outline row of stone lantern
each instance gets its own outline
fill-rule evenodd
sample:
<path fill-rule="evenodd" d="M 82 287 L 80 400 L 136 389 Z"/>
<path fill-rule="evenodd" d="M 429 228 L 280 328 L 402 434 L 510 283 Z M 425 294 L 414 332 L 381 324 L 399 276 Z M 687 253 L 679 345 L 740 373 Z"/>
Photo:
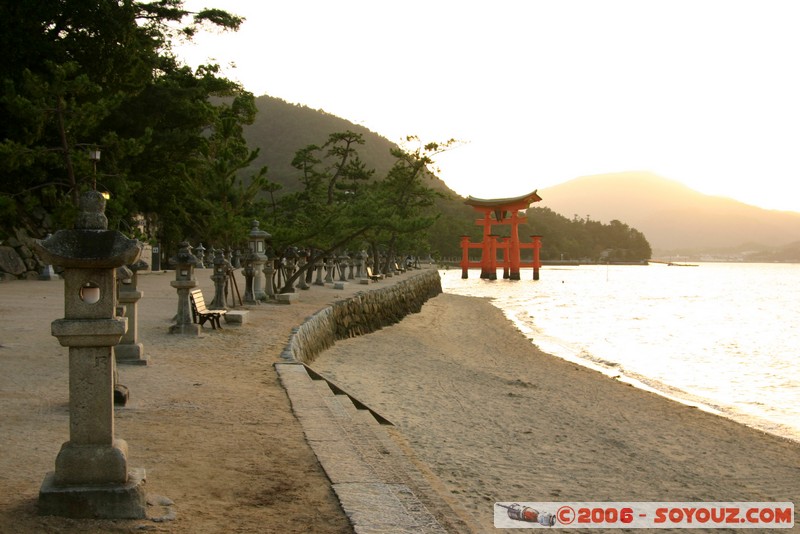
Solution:
<path fill-rule="evenodd" d="M 178 311 L 176 317 L 176 324 L 171 327 L 170 332 L 183 334 L 198 335 L 200 326 L 191 321 L 189 293 L 198 285 L 193 271 L 205 265 L 200 258 L 207 249 L 200 244 L 196 247 L 194 254 L 189 243 L 185 241 L 180 243 L 178 252 L 171 260 L 176 270 L 175 280 L 170 284 L 178 290 Z M 271 236 L 267 232 L 260 230 L 258 221 L 253 221 L 249 236 L 249 250 L 241 262 L 246 283 L 243 302 L 247 304 L 256 304 L 268 298 L 262 279 L 263 267 L 267 263 L 266 244 Z M 225 309 L 225 284 L 234 268 L 238 268 L 236 264 L 241 258 L 237 251 L 233 253 L 230 261 L 226 258 L 222 249 L 216 249 L 211 263 L 213 268 L 212 279 L 215 285 L 215 295 L 210 305 L 210 309 Z M 268 291 L 272 294 L 271 279 L 268 285 Z"/>
<path fill-rule="evenodd" d="M 373 259 L 364 251 L 353 254 L 344 253 L 316 257 L 314 266 L 309 268 L 295 283 L 289 284 L 289 279 L 299 270 L 305 269 L 312 255 L 308 250 L 291 247 L 285 251 L 280 261 L 270 253 L 271 234 L 259 228 L 259 221 L 253 220 L 248 237 L 248 253 L 241 258 L 241 266 L 245 280 L 244 304 L 253 305 L 272 300 L 290 300 L 296 287 L 305 291 L 310 288 L 309 282 L 315 285 L 331 284 L 340 287 L 349 280 L 358 280 L 362 283 L 369 283 L 368 268 L 373 268 Z M 193 253 L 189 244 L 185 242 L 180 244 L 180 250 L 172 260 L 176 265 L 176 280 L 171 284 L 178 289 L 179 299 L 177 322 L 170 331 L 177 333 L 197 334 L 198 326 L 193 324 L 189 315 L 189 291 L 197 285 L 192 271 L 204 263 Z M 214 251 L 212 279 L 215 283 L 215 293 L 211 309 L 225 309 L 225 282 L 236 265 L 223 256 L 222 249 Z M 388 277 L 400 271 L 393 269 L 384 270 L 380 268 L 388 263 L 386 256 L 381 256 L 375 268 L 376 273 Z M 207 250 L 201 244 L 195 250 L 200 256 Z"/>
<path fill-rule="evenodd" d="M 191 251 L 197 259 L 197 262 L 194 268 L 201 269 L 206 269 L 209 265 L 213 267 L 214 261 L 218 254 L 222 254 L 225 259 L 236 269 L 241 268 L 241 252 L 237 249 L 232 251 L 229 249 L 226 251 L 222 249 L 208 249 L 201 243 Z"/>
<path fill-rule="evenodd" d="M 46 262 L 64 267 L 65 317 L 52 323 L 52 333 L 69 351 L 69 382 L 70 416 L 69 441 L 64 443 L 56 458 L 54 471 L 47 474 L 40 490 L 39 505 L 41 513 L 74 517 L 117 518 L 145 518 L 144 470 L 128 468 L 128 444 L 114 435 L 114 415 L 115 357 L 127 363 L 146 364 L 142 344 L 138 342 L 137 303 L 143 296 L 137 287 L 137 271 L 148 266 L 138 261 L 142 248 L 139 242 L 107 228 L 104 197 L 94 190 L 81 195 L 79 215 L 74 230 L 61 230 L 37 243 L 38 252 Z M 249 251 L 244 260 L 248 303 L 257 302 L 272 294 L 275 263 L 266 253 L 270 235 L 259 228 L 258 220 L 253 222 L 249 237 Z M 189 294 L 197 285 L 193 270 L 203 264 L 184 240 L 172 261 L 175 265 L 175 280 L 170 283 L 178 292 L 177 323 L 170 328 L 171 333 L 198 335 L 201 327 L 192 321 Z M 326 281 L 333 282 L 338 268 L 339 283 L 348 279 L 363 278 L 371 261 L 365 252 L 353 256 L 327 256 Z M 224 284 L 234 267 L 219 248 L 212 259 L 215 293 L 211 307 L 225 307 Z M 290 249 L 285 256 L 286 264 L 280 266 L 288 276 L 307 265 L 309 252 Z M 314 265 L 319 283 L 326 262 L 320 256 Z M 307 276 L 302 276 L 298 287 L 307 289 Z M 261 273 L 266 277 L 266 293 L 261 282 Z"/>

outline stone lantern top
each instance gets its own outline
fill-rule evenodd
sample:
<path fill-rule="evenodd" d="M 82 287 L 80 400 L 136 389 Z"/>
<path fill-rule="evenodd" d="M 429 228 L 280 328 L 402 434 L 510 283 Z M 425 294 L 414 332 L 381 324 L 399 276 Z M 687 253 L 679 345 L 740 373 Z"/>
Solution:
<path fill-rule="evenodd" d="M 130 269 L 129 266 L 123 265 L 116 268 L 117 278 L 118 281 L 125 284 L 129 284 L 132 283 L 133 275 L 133 270 Z"/>
<path fill-rule="evenodd" d="M 223 249 L 218 249 L 215 251 L 215 255 L 213 259 L 214 270 L 221 273 L 227 271 L 227 268 L 232 267 L 229 261 L 225 258 Z"/>
<path fill-rule="evenodd" d="M 192 253 L 190 244 L 186 241 L 182 241 L 178 246 L 178 250 L 176 254 L 170 261 L 175 264 L 184 265 L 196 265 L 198 262 L 198 258 Z"/>
<path fill-rule="evenodd" d="M 106 203 L 106 199 L 98 191 L 87 191 L 79 198 L 79 206 L 80 212 L 77 220 L 75 224 L 75 229 L 100 230 L 106 230 L 108 225 L 107 217 L 104 214 Z"/>
<path fill-rule="evenodd" d="M 128 265 L 129 268 L 134 272 L 148 269 L 150 266 L 147 262 L 141 259 L 139 259 L 139 260 L 132 264 Z"/>
<path fill-rule="evenodd" d="M 43 240 L 38 240 L 34 243 L 44 262 L 68 268 L 112 268 L 136 262 L 141 254 L 141 244 L 135 239 L 129 239 L 119 232 L 107 229 L 108 221 L 103 212 L 105 208 L 105 199 L 98 191 L 87 191 L 81 197 L 79 202 L 80 212 L 73 230 L 60 230 Z"/>
<path fill-rule="evenodd" d="M 265 231 L 259 229 L 259 220 L 252 220 L 252 228 L 248 235 L 249 239 L 250 255 L 250 260 L 258 262 L 264 262 L 267 258 L 265 254 L 266 246 L 266 242 L 271 239 L 271 235 Z"/>
<path fill-rule="evenodd" d="M 267 240 L 271 239 L 271 235 L 267 232 L 259 229 L 259 224 L 260 224 L 258 220 L 253 220 L 251 223 L 252 228 L 248 236 L 252 239 L 262 239 Z"/>

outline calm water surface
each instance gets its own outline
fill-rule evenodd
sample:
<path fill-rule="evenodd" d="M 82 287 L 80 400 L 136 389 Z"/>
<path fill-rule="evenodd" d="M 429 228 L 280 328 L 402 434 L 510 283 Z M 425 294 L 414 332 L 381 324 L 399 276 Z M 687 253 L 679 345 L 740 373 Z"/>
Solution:
<path fill-rule="evenodd" d="M 462 280 L 459 269 L 441 270 L 443 291 L 455 294 L 488 297 L 542 350 L 596 369 L 629 382 L 734 419 L 763 430 L 800 441 L 800 264 L 756 264 L 702 263 L 693 268 L 663 265 L 544 267 L 539 281 L 533 282 L 531 270 L 522 270 L 521 281 L 479 279 L 479 271 L 470 271 L 470 279 Z"/>

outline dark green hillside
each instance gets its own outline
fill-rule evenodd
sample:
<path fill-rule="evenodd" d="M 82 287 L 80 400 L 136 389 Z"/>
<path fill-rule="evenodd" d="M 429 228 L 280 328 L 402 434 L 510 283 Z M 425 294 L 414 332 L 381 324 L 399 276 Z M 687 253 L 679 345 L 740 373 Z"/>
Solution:
<path fill-rule="evenodd" d="M 304 106 L 291 104 L 280 99 L 265 95 L 256 98 L 257 115 L 254 123 L 244 129 L 244 136 L 249 146 L 260 148 L 260 153 L 251 166 L 256 168 L 266 165 L 269 169 L 269 179 L 283 186 L 282 193 L 295 192 L 299 190 L 301 185 L 297 178 L 298 171 L 291 166 L 291 162 L 297 150 L 312 144 L 322 144 L 330 134 L 349 130 L 363 135 L 366 143 L 360 155 L 368 168 L 375 168 L 378 176 L 384 176 L 395 161 L 389 153 L 393 143 L 364 127 L 327 113 Z"/>
<path fill-rule="evenodd" d="M 393 143 L 364 127 L 325 112 L 286 102 L 280 99 L 265 95 L 257 98 L 256 103 L 259 112 L 253 124 L 244 128 L 244 135 L 250 146 L 259 149 L 259 155 L 252 165 L 253 169 L 267 164 L 269 180 L 282 185 L 279 195 L 301 190 L 298 171 L 290 164 L 297 150 L 312 144 L 321 145 L 330 134 L 349 130 L 362 135 L 366 143 L 358 151 L 367 168 L 374 168 L 376 177 L 384 177 L 395 161 L 390 154 Z M 587 261 L 606 259 L 614 261 L 636 261 L 650 258 L 650 247 L 643 235 L 619 221 L 603 224 L 597 221 L 567 218 L 548 209 L 546 197 L 540 205 L 529 210 L 529 223 L 520 228 L 521 237 L 527 241 L 530 234 L 544 235 L 543 259 L 554 260 L 565 259 Z M 427 233 L 427 242 L 432 252 L 440 257 L 459 257 L 461 253 L 459 245 L 461 235 L 469 235 L 474 242 L 480 239 L 482 229 L 475 224 L 476 214 L 472 208 L 464 204 L 464 198 L 451 191 L 439 178 L 431 177 L 426 180 L 426 185 L 442 194 L 429 209 L 430 214 L 439 216 Z"/>
<path fill-rule="evenodd" d="M 254 122 L 244 128 L 244 136 L 249 146 L 259 149 L 259 154 L 250 167 L 255 169 L 265 165 L 269 167 L 269 180 L 283 186 L 281 193 L 297 192 L 301 187 L 298 177 L 298 171 L 291 166 L 291 161 L 298 150 L 313 144 L 322 145 L 331 133 L 351 131 L 362 135 L 366 144 L 358 151 L 367 168 L 375 169 L 377 177 L 385 176 L 395 161 L 389 152 L 396 144 L 362 126 L 320 110 L 315 110 L 306 106 L 289 103 L 279 98 L 264 95 L 256 98 L 255 102 L 258 112 Z M 428 185 L 438 191 L 444 191 L 456 196 L 444 183 L 434 178 Z"/>

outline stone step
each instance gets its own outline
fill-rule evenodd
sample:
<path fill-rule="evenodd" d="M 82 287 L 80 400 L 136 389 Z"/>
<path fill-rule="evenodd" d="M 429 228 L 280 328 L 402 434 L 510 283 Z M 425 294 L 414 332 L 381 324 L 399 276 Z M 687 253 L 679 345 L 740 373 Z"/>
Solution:
<path fill-rule="evenodd" d="M 308 442 L 326 473 L 338 498 L 356 533 L 388 532 L 401 533 L 443 533 L 448 531 L 436 517 L 445 518 L 452 512 L 439 500 L 432 501 L 437 508 L 435 516 L 417 495 L 418 488 L 424 488 L 421 493 L 426 495 L 433 494 L 424 477 L 385 431 L 384 426 L 364 404 L 323 379 L 312 380 L 314 373 L 301 364 L 277 363 L 275 367 L 291 401 L 293 410 L 302 426 Z"/>
<path fill-rule="evenodd" d="M 346 391 L 340 386 L 334 382 L 318 373 L 307 365 L 303 364 L 309 377 L 316 382 L 323 392 L 326 386 L 335 394 L 340 395 L 346 395 L 351 401 L 357 409 L 369 411 L 379 424 L 394 425 L 388 419 L 368 406 Z"/>

